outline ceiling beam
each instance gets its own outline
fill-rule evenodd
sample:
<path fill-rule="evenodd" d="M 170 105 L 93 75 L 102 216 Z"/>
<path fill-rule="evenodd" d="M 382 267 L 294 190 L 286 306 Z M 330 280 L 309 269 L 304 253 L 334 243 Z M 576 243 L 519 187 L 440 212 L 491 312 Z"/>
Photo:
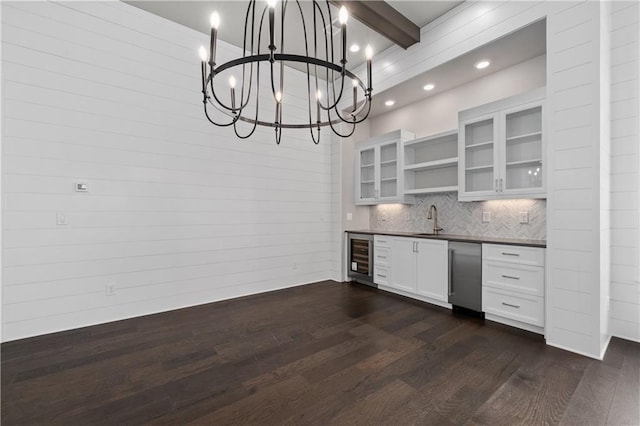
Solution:
<path fill-rule="evenodd" d="M 373 30 L 387 38 L 404 49 L 405 49 L 420 41 L 420 28 L 410 20 L 384 1 L 336 0 L 329 0 L 330 3 L 338 7 L 344 5 L 352 16 Z"/>

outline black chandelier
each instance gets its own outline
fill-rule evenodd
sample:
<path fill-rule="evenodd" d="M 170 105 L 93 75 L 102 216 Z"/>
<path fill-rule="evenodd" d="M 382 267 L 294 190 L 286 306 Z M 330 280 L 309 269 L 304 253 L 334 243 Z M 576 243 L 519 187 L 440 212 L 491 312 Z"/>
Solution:
<path fill-rule="evenodd" d="M 216 52 L 217 32 L 220 22 L 219 13 L 213 12 L 210 18 L 211 32 L 209 51 L 200 46 L 203 103 L 205 115 L 210 122 L 218 126 L 233 126 L 235 134 L 242 139 L 249 138 L 255 131 L 258 125 L 275 128 L 276 144 L 281 142 L 282 129 L 309 129 L 314 143 L 318 144 L 320 140 L 320 128 L 329 126 L 338 137 L 350 137 L 354 132 L 357 124 L 365 120 L 370 113 L 372 87 L 371 64 L 372 51 L 369 45 L 365 50 L 367 70 L 367 85 L 351 71 L 347 69 L 346 50 L 347 43 L 346 26 L 348 15 L 346 8 L 342 6 L 339 13 L 342 48 L 339 63 L 335 62 L 331 11 L 327 0 L 324 9 L 318 1 L 311 2 L 313 25 L 308 27 L 300 1 L 295 1 L 293 13 L 299 13 L 304 44 L 305 55 L 285 54 L 285 30 L 284 26 L 289 0 L 280 0 L 280 49 L 274 43 L 275 14 L 277 0 L 267 0 L 261 11 L 255 0 L 251 0 L 247 8 L 244 29 L 243 56 L 216 67 Z M 289 123 L 283 121 L 284 100 L 286 92 L 284 85 L 285 68 L 286 63 L 303 63 L 306 67 L 307 91 L 306 95 L 308 118 L 307 122 Z M 270 91 L 275 104 L 275 114 L 272 122 L 259 116 L 260 80 L 260 64 L 270 67 Z M 227 70 L 229 77 L 230 94 L 229 99 L 217 92 L 213 82 Z M 266 53 L 261 52 L 263 26 L 267 14 L 269 42 Z M 236 78 L 230 70 L 240 68 L 240 99 L 236 99 Z M 207 106 L 213 107 L 222 114 L 224 121 L 218 122 L 212 118 Z M 238 122 L 248 123 L 248 130 L 244 135 L 239 131 Z M 351 106 L 344 107 L 348 102 L 348 87 L 352 87 Z M 336 125 L 342 123 L 349 125 L 346 132 L 341 132 Z M 358 98 L 358 91 L 363 91 L 362 102 Z M 338 106 L 343 104 L 343 112 Z"/>

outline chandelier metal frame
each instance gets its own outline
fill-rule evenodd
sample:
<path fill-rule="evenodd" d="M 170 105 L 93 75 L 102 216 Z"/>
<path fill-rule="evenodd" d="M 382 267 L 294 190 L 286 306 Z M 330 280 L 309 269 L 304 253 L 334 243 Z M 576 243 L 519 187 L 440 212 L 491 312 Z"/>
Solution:
<path fill-rule="evenodd" d="M 274 39 L 276 0 L 268 0 L 260 12 L 256 0 L 250 0 L 245 17 L 243 49 L 243 56 L 217 66 L 215 61 L 218 28 L 220 19 L 216 11 L 211 16 L 211 34 L 208 56 L 204 47 L 200 47 L 203 104 L 205 116 L 212 124 L 223 127 L 232 126 L 237 137 L 244 139 L 251 137 L 258 126 L 271 127 L 275 129 L 276 144 L 280 144 L 283 129 L 309 129 L 314 144 L 320 143 L 320 129 L 328 126 L 338 136 L 344 138 L 351 136 L 355 131 L 356 125 L 367 118 L 371 109 L 372 80 L 371 71 L 371 48 L 366 46 L 367 84 L 347 68 L 346 50 L 347 43 L 346 26 L 348 14 L 344 6 L 340 9 L 339 18 L 342 43 L 341 59 L 337 64 L 334 52 L 333 19 L 329 2 L 324 0 L 325 10 L 317 0 L 312 1 L 313 26 L 307 26 L 304 12 L 299 0 L 294 0 L 300 18 L 304 39 L 305 55 L 278 52 Z M 284 98 L 287 92 L 284 88 L 286 63 L 301 63 L 306 65 L 307 94 L 306 92 L 308 117 L 306 122 L 283 122 Z M 271 95 L 275 103 L 275 113 L 273 122 L 260 119 L 260 77 L 261 65 L 269 66 Z M 230 96 L 228 101 L 224 101 L 214 85 L 214 80 L 224 72 L 241 67 L 240 103 L 236 103 L 235 76 L 229 77 Z M 284 52 L 285 40 L 285 20 L 290 0 L 280 0 L 280 52 Z M 269 37 L 268 54 L 261 51 L 263 28 L 267 15 Z M 345 80 L 351 80 L 352 100 L 350 107 L 345 107 L 346 99 Z M 216 121 L 207 108 L 211 107 L 225 115 L 228 121 Z M 243 134 L 236 125 L 240 122 L 249 123 L 249 131 Z M 351 126 L 343 133 L 335 126 L 341 122 Z M 310 46 L 308 30 L 312 31 L 314 45 Z M 364 101 L 358 101 L 358 94 L 362 90 Z M 316 117 L 314 121 L 312 106 L 315 102 Z M 252 97 L 255 108 L 248 110 Z M 345 110 L 344 114 L 340 109 L 340 104 Z M 324 92 L 327 100 L 321 99 Z"/>

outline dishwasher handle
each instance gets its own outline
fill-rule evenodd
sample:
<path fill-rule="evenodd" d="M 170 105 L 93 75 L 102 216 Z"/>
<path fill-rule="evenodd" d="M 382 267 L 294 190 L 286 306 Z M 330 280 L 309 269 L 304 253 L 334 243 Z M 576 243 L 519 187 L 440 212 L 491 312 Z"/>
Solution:
<path fill-rule="evenodd" d="M 449 268 L 448 279 L 448 296 L 452 296 L 454 294 L 453 287 L 453 270 L 454 250 L 450 248 L 448 250 L 448 264 Z"/>

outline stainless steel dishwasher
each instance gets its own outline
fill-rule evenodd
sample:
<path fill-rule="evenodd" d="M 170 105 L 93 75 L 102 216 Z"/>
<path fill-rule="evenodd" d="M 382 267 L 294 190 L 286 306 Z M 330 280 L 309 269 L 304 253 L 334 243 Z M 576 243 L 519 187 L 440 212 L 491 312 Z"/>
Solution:
<path fill-rule="evenodd" d="M 482 312 L 482 245 L 478 243 L 454 242 L 449 241 L 448 253 L 449 267 L 448 302 L 455 307 L 461 307 L 473 310 L 473 311 Z"/>

